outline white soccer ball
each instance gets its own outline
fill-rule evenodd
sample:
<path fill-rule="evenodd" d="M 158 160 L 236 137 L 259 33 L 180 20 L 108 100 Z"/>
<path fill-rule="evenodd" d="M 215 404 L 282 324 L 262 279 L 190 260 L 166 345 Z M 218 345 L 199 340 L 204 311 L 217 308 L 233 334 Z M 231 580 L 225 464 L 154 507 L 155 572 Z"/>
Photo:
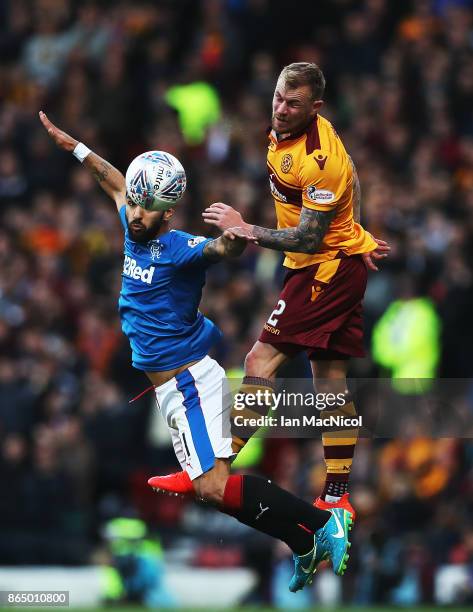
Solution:
<path fill-rule="evenodd" d="M 137 156 L 131 163 L 126 172 L 126 187 L 128 197 L 136 204 L 148 210 L 155 211 L 163 211 L 172 207 L 182 196 L 186 188 L 186 175 L 183 167 L 177 158 L 167 152 L 159 151 L 148 151 Z"/>

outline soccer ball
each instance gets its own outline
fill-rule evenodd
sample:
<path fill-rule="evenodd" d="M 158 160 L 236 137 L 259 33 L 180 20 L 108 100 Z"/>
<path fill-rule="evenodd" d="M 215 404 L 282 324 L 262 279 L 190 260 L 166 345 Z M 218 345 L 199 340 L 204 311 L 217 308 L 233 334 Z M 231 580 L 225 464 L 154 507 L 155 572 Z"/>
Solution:
<path fill-rule="evenodd" d="M 129 166 L 126 172 L 126 187 L 128 197 L 136 204 L 150 211 L 163 211 L 172 207 L 182 196 L 186 188 L 186 176 L 183 166 L 173 155 L 162 151 L 148 151 L 136 157 Z"/>

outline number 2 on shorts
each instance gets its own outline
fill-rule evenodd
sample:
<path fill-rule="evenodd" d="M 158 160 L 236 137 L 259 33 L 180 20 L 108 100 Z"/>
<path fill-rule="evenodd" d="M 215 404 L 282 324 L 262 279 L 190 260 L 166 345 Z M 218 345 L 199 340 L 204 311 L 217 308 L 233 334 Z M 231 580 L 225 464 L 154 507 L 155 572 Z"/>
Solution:
<path fill-rule="evenodd" d="M 274 317 L 281 315 L 284 311 L 286 307 L 286 303 L 285 301 L 280 299 L 276 307 L 272 312 L 270 316 L 267 321 L 267 323 L 273 326 L 276 326 L 278 322 L 278 319 Z"/>

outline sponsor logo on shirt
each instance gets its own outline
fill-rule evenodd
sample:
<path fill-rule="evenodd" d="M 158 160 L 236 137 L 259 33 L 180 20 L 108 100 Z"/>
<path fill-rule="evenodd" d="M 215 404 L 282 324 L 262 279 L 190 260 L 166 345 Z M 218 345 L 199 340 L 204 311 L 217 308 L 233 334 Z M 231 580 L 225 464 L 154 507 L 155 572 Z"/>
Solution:
<path fill-rule="evenodd" d="M 188 240 L 188 246 L 192 248 L 193 248 L 199 244 L 206 240 L 206 238 L 202 236 L 198 236 Z"/>
<path fill-rule="evenodd" d="M 331 202 L 335 199 L 335 194 L 329 190 L 317 189 L 314 185 L 310 185 L 312 186 L 307 187 L 306 193 L 308 198 L 312 201 L 316 203 L 323 204 L 327 204 Z"/>
<path fill-rule="evenodd" d="M 270 186 L 270 188 L 271 192 L 274 197 L 279 199 L 284 202 L 287 202 L 287 197 L 282 194 L 276 187 L 273 181 L 273 175 L 272 173 L 269 180 Z"/>
<path fill-rule="evenodd" d="M 129 277 L 134 279 L 139 280 L 147 284 L 151 284 L 155 269 L 154 265 L 148 269 L 144 269 L 137 265 L 137 261 L 129 256 L 125 256 L 123 270 L 123 274 Z"/>

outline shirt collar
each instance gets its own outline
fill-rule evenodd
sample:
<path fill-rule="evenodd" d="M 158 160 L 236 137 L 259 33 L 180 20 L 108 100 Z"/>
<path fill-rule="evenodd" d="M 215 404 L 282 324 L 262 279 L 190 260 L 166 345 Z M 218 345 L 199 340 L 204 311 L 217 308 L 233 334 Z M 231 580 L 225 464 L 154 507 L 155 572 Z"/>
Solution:
<path fill-rule="evenodd" d="M 314 118 L 311 120 L 307 126 L 295 133 L 287 137 L 280 141 L 277 137 L 277 134 L 270 125 L 266 130 L 266 133 L 269 139 L 277 145 L 278 144 L 284 143 L 287 141 L 293 141 L 298 139 L 302 136 L 305 135 L 309 136 L 314 128 L 314 123 L 316 126 L 318 118 L 317 113 Z"/>

